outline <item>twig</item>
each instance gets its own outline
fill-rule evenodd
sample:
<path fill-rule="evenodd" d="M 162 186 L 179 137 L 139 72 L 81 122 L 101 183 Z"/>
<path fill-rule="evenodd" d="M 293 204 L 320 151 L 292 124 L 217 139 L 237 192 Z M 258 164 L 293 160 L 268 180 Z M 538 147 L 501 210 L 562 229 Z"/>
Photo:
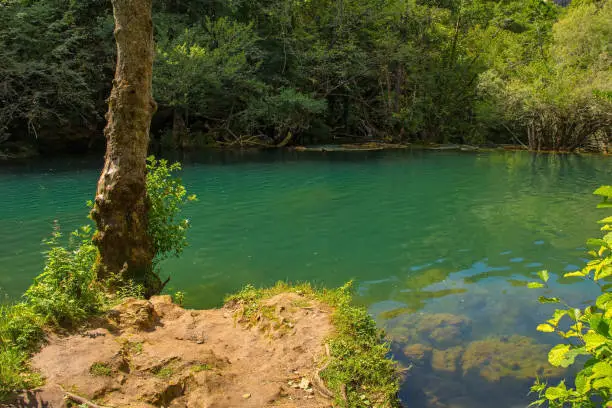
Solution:
<path fill-rule="evenodd" d="M 96 404 L 86 399 L 75 394 L 69 392 L 63 389 L 63 387 L 60 387 L 64 393 L 65 395 L 64 399 L 68 399 L 80 405 L 85 405 L 89 407 L 90 408 L 112 408 L 99 405 Z"/>

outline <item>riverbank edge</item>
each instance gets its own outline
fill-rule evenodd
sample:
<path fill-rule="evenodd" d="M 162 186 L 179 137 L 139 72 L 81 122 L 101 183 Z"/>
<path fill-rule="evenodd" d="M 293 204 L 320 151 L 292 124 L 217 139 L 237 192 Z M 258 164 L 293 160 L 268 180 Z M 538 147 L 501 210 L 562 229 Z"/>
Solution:
<path fill-rule="evenodd" d="M 590 154 L 607 156 L 612 154 L 612 150 L 592 150 L 581 148 L 571 151 L 530 150 L 525 146 L 518 144 L 486 144 L 482 145 L 462 144 L 392 143 L 375 141 L 373 142 L 326 144 L 301 145 L 277 147 L 273 146 L 252 146 L 234 147 L 212 146 L 200 148 L 189 148 L 180 149 L 186 152 L 194 152 L 212 150 L 225 151 L 264 150 L 284 150 L 300 152 L 359 152 L 389 150 L 422 150 L 445 151 L 478 152 L 517 151 L 529 151 L 534 153 L 557 154 Z M 48 157 L 43 153 L 39 152 L 34 145 L 24 145 L 13 147 L 12 151 L 0 149 L 0 162 L 15 162 L 32 159 L 38 157 Z M 55 154 L 49 156 L 71 156 L 84 153 L 80 151 L 73 153 L 67 152 Z M 92 150 L 88 153 L 93 153 L 97 150 Z"/>
<path fill-rule="evenodd" d="M 278 295 L 297 294 L 305 300 L 318 302 L 330 308 L 333 331 L 324 344 L 326 354 L 323 359 L 324 363 L 318 369 L 319 375 L 334 402 L 334 407 L 351 408 L 375 407 L 380 408 L 395 408 L 400 406 L 398 395 L 400 380 L 399 366 L 390 357 L 390 346 L 372 318 L 364 308 L 352 305 L 352 282 L 336 289 L 315 289 L 308 283 L 293 285 L 280 282 L 274 286 L 266 288 L 258 288 L 248 285 L 239 292 L 226 297 L 224 308 L 235 310 L 233 322 L 249 329 L 258 327 L 263 316 L 268 321 L 275 319 L 266 305 L 266 301 Z M 99 323 L 100 319 L 105 319 L 124 303 L 122 303 L 87 321 L 77 328 L 61 333 L 47 331 L 47 336 L 74 336 L 91 327 L 94 321 Z M 38 382 L 31 382 L 36 387 L 6 395 L 4 401 L 9 404 L 40 388 L 44 380 L 40 378 Z M 27 369 L 21 375 L 33 377 L 39 376 L 28 363 L 23 367 Z M 303 307 L 308 308 L 305 302 Z"/>

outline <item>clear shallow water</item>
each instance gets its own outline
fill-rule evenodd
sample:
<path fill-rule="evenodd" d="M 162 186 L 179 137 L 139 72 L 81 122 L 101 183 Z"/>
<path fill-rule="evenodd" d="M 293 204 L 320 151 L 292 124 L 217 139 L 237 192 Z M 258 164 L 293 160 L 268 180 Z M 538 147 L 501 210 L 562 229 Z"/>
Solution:
<path fill-rule="evenodd" d="M 529 400 L 526 394 L 537 369 L 526 362 L 545 359 L 545 350 L 526 345 L 524 335 L 539 343 L 554 342 L 554 336 L 538 334 L 534 328 L 552 309 L 537 305 L 537 296 L 542 294 L 519 285 L 541 269 L 551 270 L 554 293 L 577 305 L 596 293 L 587 285 L 567 285 L 558 276 L 583 264 L 585 239 L 599 234 L 595 222 L 602 214 L 594 209 L 597 200 L 590 194 L 598 185 L 611 182 L 612 159 L 597 156 L 537 155 L 522 152 L 474 153 L 412 151 L 384 152 L 318 153 L 271 152 L 259 153 L 208 153 L 185 157 L 184 183 L 200 200 L 185 211 L 193 226 L 189 236 L 191 244 L 182 258 L 165 262 L 164 271 L 172 275 L 170 290 L 185 290 L 188 307 L 211 307 L 221 304 L 223 296 L 249 283 L 268 286 L 278 280 L 307 281 L 334 287 L 354 278 L 356 282 L 356 302 L 366 306 L 393 338 L 394 355 L 407 366 L 412 366 L 402 388 L 402 399 L 413 408 L 437 408 L 524 407 Z M 56 219 L 66 232 L 85 222 L 86 202 L 93 194 L 102 159 L 97 158 L 63 159 L 0 166 L 0 286 L 11 299 L 19 295 L 42 268 L 41 240 L 49 235 Z M 404 347 L 422 342 L 425 357 L 422 361 L 404 356 Z M 442 323 L 437 337 L 413 330 L 437 319 Z M 460 315 L 454 321 L 444 314 Z"/>

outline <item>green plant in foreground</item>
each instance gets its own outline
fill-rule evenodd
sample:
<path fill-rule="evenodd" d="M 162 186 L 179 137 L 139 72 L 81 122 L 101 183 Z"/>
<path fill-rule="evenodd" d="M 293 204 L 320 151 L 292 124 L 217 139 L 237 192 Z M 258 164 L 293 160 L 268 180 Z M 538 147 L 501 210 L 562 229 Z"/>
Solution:
<path fill-rule="evenodd" d="M 612 407 L 612 290 L 612 235 L 612 215 L 599 221 L 605 234 L 602 239 L 589 239 L 587 244 L 594 249 L 588 252 L 592 258 L 582 270 L 566 273 L 564 277 L 577 277 L 592 281 L 600 287 L 602 293 L 593 304 L 583 308 L 571 307 L 555 297 L 539 297 L 540 303 L 561 303 L 566 307 L 556 310 L 551 318 L 537 327 L 538 331 L 556 333 L 567 342 L 555 346 L 549 353 L 548 360 L 553 366 L 568 367 L 575 363 L 577 356 L 588 356 L 588 359 L 576 376 L 574 387 L 568 386 L 565 380 L 554 386 L 538 381 L 532 386 L 532 391 L 538 394 L 538 399 L 531 404 L 537 406 L 546 405 L 552 408 L 572 407 L 577 408 Z M 602 186 L 593 193 L 604 198 L 597 208 L 612 209 L 612 186 Z M 535 288 L 546 287 L 549 279 L 548 271 L 541 271 L 539 275 L 542 282 L 531 282 L 528 287 Z M 561 324 L 567 318 L 571 321 L 569 328 Z"/>
<path fill-rule="evenodd" d="M 111 376 L 113 371 L 111 367 L 110 367 L 106 364 L 102 362 L 94 362 L 91 366 L 89 370 L 90 374 L 94 375 L 95 376 Z"/>
<path fill-rule="evenodd" d="M 303 284 L 292 286 L 279 281 L 273 288 L 261 289 L 248 285 L 238 293 L 226 298 L 226 302 L 234 302 L 242 306 L 242 316 L 249 321 L 261 311 L 261 301 L 283 292 L 293 292 L 313 300 L 318 300 L 333 307 L 332 322 L 336 331 L 328 340 L 330 356 L 320 374 L 329 389 L 334 393 L 336 406 L 347 408 L 386 408 L 399 406 L 397 395 L 399 388 L 399 379 L 396 364 L 388 356 L 390 352 L 389 345 L 371 317 L 364 308 L 352 306 L 352 282 L 334 290 L 314 290 L 310 284 Z"/>

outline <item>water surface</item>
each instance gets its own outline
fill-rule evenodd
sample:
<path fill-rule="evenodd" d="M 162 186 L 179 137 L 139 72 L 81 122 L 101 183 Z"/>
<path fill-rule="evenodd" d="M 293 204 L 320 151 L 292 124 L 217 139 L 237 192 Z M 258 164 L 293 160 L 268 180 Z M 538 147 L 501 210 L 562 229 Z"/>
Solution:
<path fill-rule="evenodd" d="M 545 350 L 535 346 L 555 341 L 554 336 L 538 334 L 534 328 L 552 309 L 536 304 L 540 293 L 521 286 L 543 268 L 552 271 L 552 292 L 577 305 L 596 293 L 586 284 L 570 285 L 558 277 L 584 263 L 584 240 L 599 233 L 595 221 L 602 216 L 591 193 L 600 184 L 611 183 L 612 161 L 604 156 L 538 155 L 523 152 L 475 153 L 410 151 L 314 153 L 302 152 L 225 153 L 213 152 L 184 157 L 183 179 L 188 189 L 200 198 L 185 211 L 193 226 L 189 238 L 191 244 L 182 258 L 166 261 L 164 271 L 172 276 L 170 290 L 185 290 L 188 307 L 211 307 L 221 304 L 223 296 L 249 283 L 266 286 L 279 280 L 306 281 L 334 287 L 354 278 L 357 303 L 365 305 L 392 337 L 395 357 L 411 368 L 402 388 L 402 399 L 412 408 L 442 408 L 526 407 L 529 384 L 538 369 L 527 362 L 545 359 Z M 51 232 L 55 219 L 66 232 L 87 221 L 85 202 L 92 197 L 102 162 L 98 157 L 82 159 L 69 158 L 0 166 L 0 285 L 9 298 L 16 298 L 42 268 L 41 240 Z M 425 358 L 421 360 L 404 356 L 404 348 L 422 343 Z M 439 319 L 442 329 L 434 336 L 414 331 Z"/>

